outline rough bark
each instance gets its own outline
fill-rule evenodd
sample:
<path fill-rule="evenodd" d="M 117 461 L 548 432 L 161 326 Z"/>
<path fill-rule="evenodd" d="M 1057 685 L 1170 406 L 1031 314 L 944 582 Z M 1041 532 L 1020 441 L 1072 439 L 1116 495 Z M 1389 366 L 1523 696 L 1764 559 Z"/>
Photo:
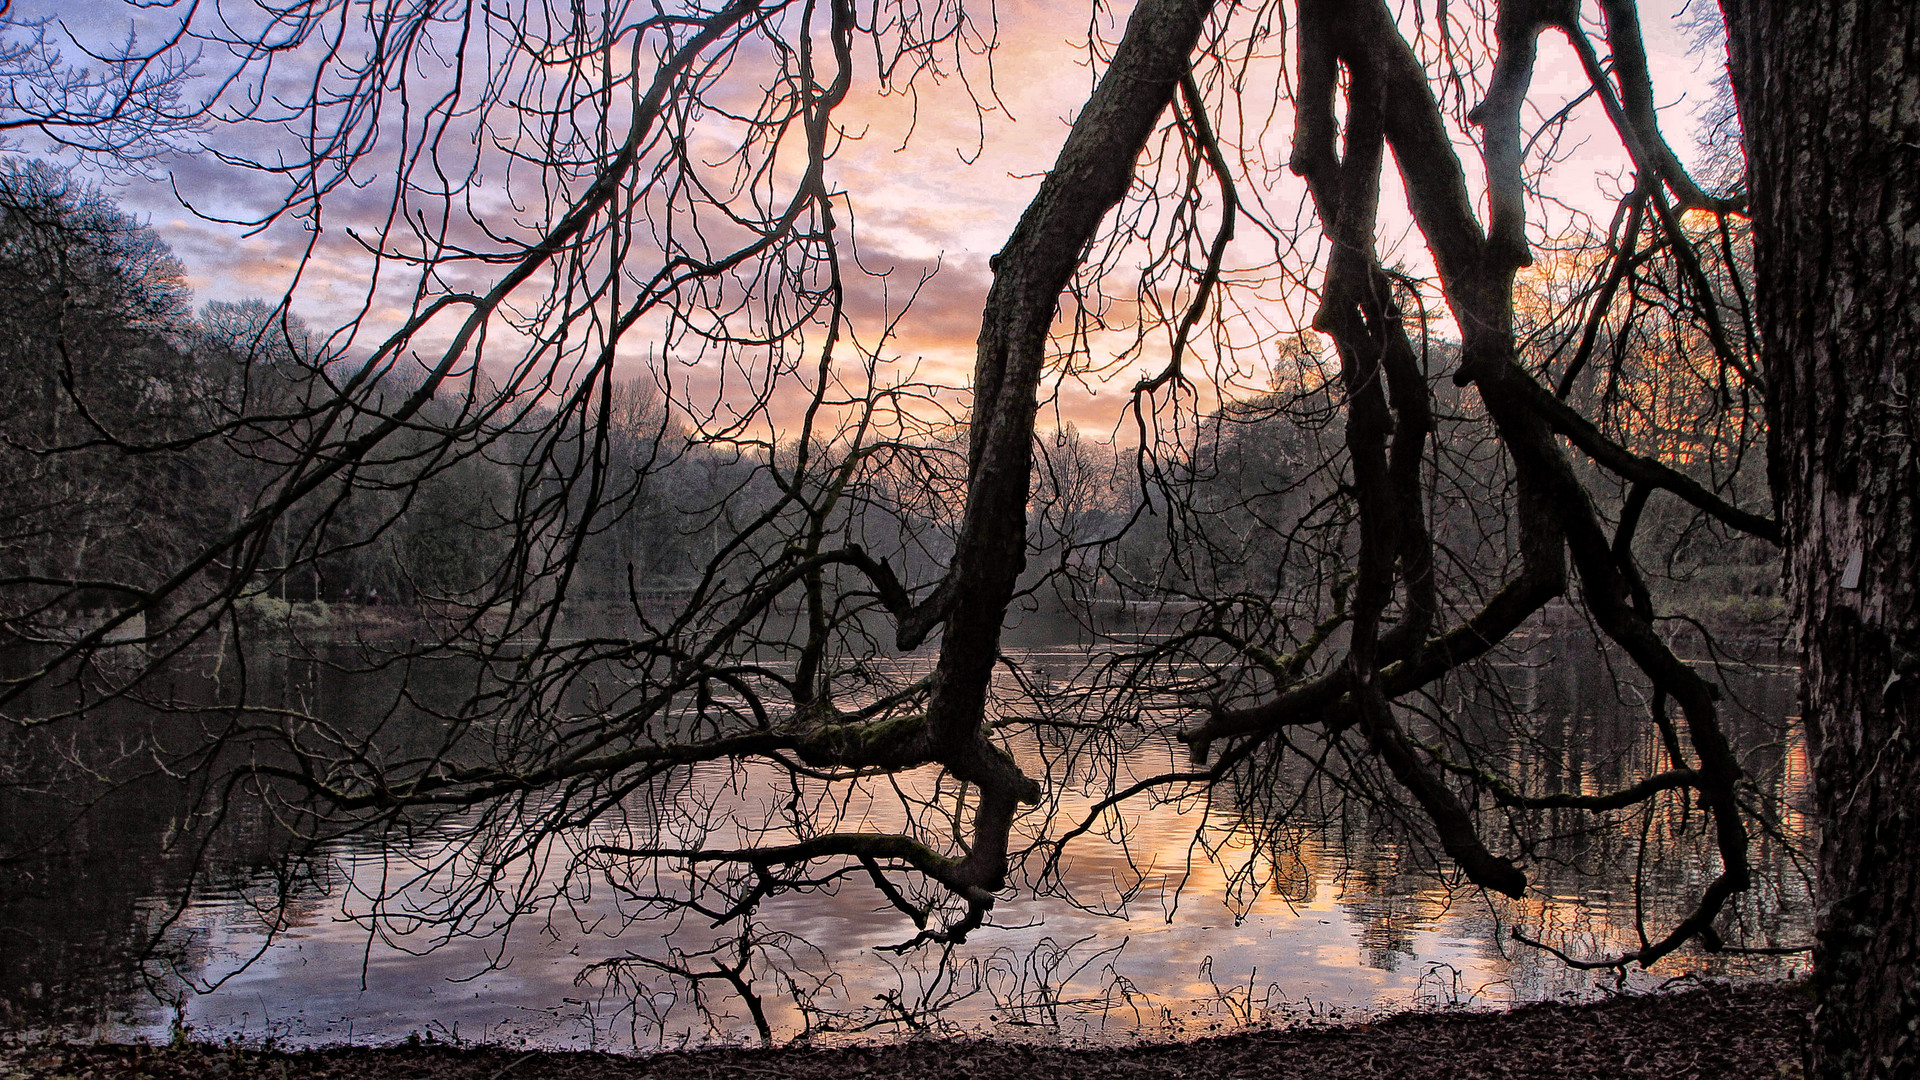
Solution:
<path fill-rule="evenodd" d="M 1859 0 L 1806 4 L 1761 0 L 1725 0 L 1734 84 L 1747 134 L 1762 347 L 1769 393 L 1771 464 L 1787 545 L 1788 596 L 1804 656 L 1803 704 L 1823 838 L 1819 862 L 1813 1074 L 1822 1077 L 1911 1077 L 1920 1053 L 1920 754 L 1914 734 L 1920 719 L 1920 519 L 1920 468 L 1914 455 L 1920 417 L 1913 398 L 1920 324 L 1920 10 L 1906 0 Z"/>

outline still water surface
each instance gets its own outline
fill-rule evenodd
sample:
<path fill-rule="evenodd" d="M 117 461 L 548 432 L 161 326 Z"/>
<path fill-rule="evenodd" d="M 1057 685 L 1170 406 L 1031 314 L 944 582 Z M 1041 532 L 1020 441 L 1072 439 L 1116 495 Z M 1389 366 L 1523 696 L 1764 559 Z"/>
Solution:
<path fill-rule="evenodd" d="M 1690 901 L 1716 868 L 1696 854 L 1685 859 L 1592 839 L 1540 856 L 1526 901 L 1494 901 L 1433 871 L 1425 855 L 1387 829 L 1350 817 L 1289 833 L 1287 843 L 1251 854 L 1228 816 L 1188 803 L 1132 809 L 1124 848 L 1095 835 L 1075 842 L 1054 895 L 1017 892 L 961 947 L 890 953 L 913 929 L 861 884 L 777 898 L 753 918 L 753 961 L 740 975 L 778 1039 L 885 1038 L 916 1030 L 1101 1038 L 1149 1037 L 1420 1006 L 1488 1006 L 1600 992 L 1615 976 L 1576 971 L 1507 937 L 1515 925 L 1583 956 L 1637 947 L 1636 905 L 1658 922 Z M 720 948 L 689 963 L 706 974 L 736 961 L 738 927 L 657 914 L 595 881 L 566 876 L 569 853 L 606 838 L 587 830 L 537 857 L 516 862 L 513 894 L 536 902 L 509 923 L 504 908 L 479 916 L 477 935 L 443 940 L 436 925 L 364 921 L 373 895 L 433 906 L 436 878 L 397 888 L 395 874 L 451 854 L 435 836 L 415 837 L 407 851 L 338 839 L 289 869 L 276 858 L 271 823 L 239 811 L 201 856 L 185 856 L 169 835 L 184 797 L 149 784 L 111 796 L 84 823 L 79 855 L 36 868 L 0 893 L 0 1000 L 17 1026 L 65 1022 L 108 1037 L 273 1039 L 289 1046 L 424 1038 L 563 1048 L 644 1049 L 756 1037 L 746 998 L 726 979 L 688 980 L 639 963 Z M 1580 760 L 1608 744 L 1633 746 L 1644 723 L 1591 650 L 1556 645 L 1501 670 L 1507 692 L 1539 718 L 1569 777 L 1591 786 Z M 1727 674 L 1730 723 L 1764 792 L 1779 799 L 1797 828 L 1805 753 L 1786 718 L 1795 697 L 1791 668 L 1761 662 Z M 1760 947 L 1801 944 L 1808 920 L 1805 886 L 1790 846 L 1762 841 L 1755 852 L 1760 883 L 1724 921 L 1732 937 Z M 1684 976 L 1771 976 L 1795 971 L 1801 957 L 1683 953 L 1626 981 L 1644 989 Z M 1145 738 L 1130 752 L 1125 770 L 1144 776 L 1180 765 L 1184 751 L 1170 738 Z M 1083 650 L 1035 648 L 1019 656 L 1030 672 L 1072 668 Z M 750 800 L 753 784 L 695 774 L 706 795 Z M 35 828 L 28 803 L 8 803 L 15 827 Z M 1253 883 L 1233 875 L 1253 860 Z M 350 686 L 322 692 L 350 701 Z"/>

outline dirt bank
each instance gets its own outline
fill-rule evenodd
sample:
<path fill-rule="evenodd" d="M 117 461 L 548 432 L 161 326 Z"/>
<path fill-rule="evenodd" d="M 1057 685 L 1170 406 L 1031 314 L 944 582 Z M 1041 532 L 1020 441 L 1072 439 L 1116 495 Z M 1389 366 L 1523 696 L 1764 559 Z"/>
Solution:
<path fill-rule="evenodd" d="M 96 1078 L 259 1080 L 801 1080 L 1195 1080 L 1254 1078 L 1265 1080 L 1568 1080 L 1633 1078 L 1770 1080 L 1801 1075 L 1802 1041 L 1810 1002 L 1799 985 L 1766 984 L 1617 999 L 1586 1006 L 1536 1005 L 1505 1014 L 1409 1014 L 1351 1027 L 1245 1034 L 1182 1043 L 1115 1048 L 1042 1047 L 981 1041 L 920 1041 L 861 1049 L 713 1050 L 639 1058 L 587 1053 L 411 1046 L 283 1052 L 224 1046 L 157 1047 L 0 1044 L 0 1080 L 90 1080 Z"/>

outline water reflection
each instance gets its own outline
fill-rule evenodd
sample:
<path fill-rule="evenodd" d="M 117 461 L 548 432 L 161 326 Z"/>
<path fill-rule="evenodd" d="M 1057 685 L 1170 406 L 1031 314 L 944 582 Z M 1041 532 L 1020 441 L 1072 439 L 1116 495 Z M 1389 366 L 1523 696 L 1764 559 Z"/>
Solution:
<path fill-rule="evenodd" d="M 1679 794 L 1596 823 L 1591 814 L 1543 810 L 1526 823 L 1533 888 L 1521 902 L 1485 897 L 1442 867 L 1416 821 L 1321 790 L 1306 798 L 1296 755 L 1245 772 L 1212 799 L 1125 804 L 1058 855 L 1045 842 L 1119 784 L 1181 767 L 1186 749 L 1165 735 L 1142 731 L 1124 744 L 1119 765 L 1029 730 L 1012 743 L 1028 772 L 1051 776 L 1054 801 L 1023 829 L 1033 845 L 1020 867 L 1022 890 L 963 946 L 889 952 L 913 931 L 861 878 L 830 875 L 723 926 L 656 897 L 687 898 L 685 882 L 594 860 L 595 845 L 726 843 L 785 819 L 801 801 L 813 821 L 892 825 L 901 805 L 934 806 L 938 779 L 926 770 L 828 803 L 752 767 L 702 766 L 633 792 L 591 824 L 523 853 L 404 823 L 303 848 L 289 833 L 302 827 L 264 800 L 206 798 L 153 769 L 115 786 L 62 785 L 59 799 L 25 781 L 0 787 L 0 848 L 15 868 L 0 889 L 0 996 L 13 1024 L 161 1038 L 180 1025 L 203 1037 L 273 1037 L 289 1044 L 424 1037 L 566 1047 L 654 1048 L 713 1039 L 852 1039 L 924 1029 L 1089 1036 L 1201 1032 L 1347 1010 L 1521 1001 L 1589 993 L 1614 975 L 1579 972 L 1509 938 L 1514 927 L 1580 957 L 1638 947 L 1643 927 L 1671 925 L 1715 870 L 1698 839 L 1706 816 Z M 1659 750 L 1634 711 L 1644 704 L 1578 635 L 1556 634 L 1448 689 L 1450 723 L 1487 725 L 1490 745 L 1533 791 L 1601 792 L 1647 772 Z M 1810 918 L 1798 851 L 1805 752 L 1787 719 L 1795 695 L 1791 670 L 1762 664 L 1723 672 L 1731 733 L 1776 832 L 1755 836 L 1755 885 L 1721 920 L 1727 939 L 1765 947 L 1800 943 Z M 403 691 L 419 702 L 457 693 L 469 675 L 451 667 L 367 675 L 290 662 L 264 675 L 312 714 L 379 717 Z M 127 711 L 89 747 L 12 749 L 11 777 L 60 770 L 33 755 L 119 746 L 124 760 L 152 762 L 174 727 L 208 719 Z M 1687 951 L 1630 980 L 1646 986 L 1685 974 L 1762 975 L 1788 971 L 1798 958 Z M 1016 656 L 1026 680 L 1070 680 L 1085 651 L 1043 643 Z M 460 877 L 491 866 L 500 878 L 486 906 L 460 911 L 459 934 L 441 917 Z M 1522 731 L 1494 723 L 1512 710 L 1532 718 Z M 189 820 L 207 804 L 222 809 L 217 823 Z"/>

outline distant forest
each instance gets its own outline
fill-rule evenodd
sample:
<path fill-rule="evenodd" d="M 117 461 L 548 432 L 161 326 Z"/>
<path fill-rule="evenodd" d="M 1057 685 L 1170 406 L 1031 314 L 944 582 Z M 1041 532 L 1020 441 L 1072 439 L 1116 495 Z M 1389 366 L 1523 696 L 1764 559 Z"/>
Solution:
<path fill-rule="evenodd" d="M 281 301 L 209 301 L 195 308 L 186 269 L 155 230 L 120 209 L 110 193 L 55 165 L 0 163 L 0 469 L 12 513 L 0 527 L 0 575 L 46 582 L 49 603 L 8 620 L 17 634 L 56 633 L 90 610 L 112 610 L 118 593 L 159 587 L 190 554 L 269 502 L 347 382 L 377 381 L 371 404 L 402 398 L 420 384 L 401 364 L 375 368 L 330 350 L 326 336 Z M 406 433 L 286 510 L 266 540 L 206 569 L 169 603 L 186 604 L 244 580 L 237 614 L 295 619 L 309 628 L 353 617 L 331 605 L 460 607 L 512 592 L 517 580 L 548 590 L 564 560 L 566 605 L 613 610 L 693 588 L 724 545 L 781 495 L 764 462 L 771 448 L 684 422 L 665 404 L 654 374 L 639 372 L 608 388 L 605 420 L 567 441 L 553 415 L 563 388 L 540 384 L 503 395 L 482 369 L 461 390 L 442 387 Z M 1091 437 L 1068 426 L 1038 436 L 1026 582 L 1028 608 L 1212 596 L 1234 591 L 1285 595 L 1273 572 L 1334 581 L 1352 556 L 1340 471 L 1343 434 L 1338 382 L 1310 338 L 1297 339 L 1274 365 L 1270 392 L 1211 409 L 1190 452 L 1172 461 L 1135 454 L 1122 438 Z M 1662 556 L 1645 569 L 1663 608 L 1720 622 L 1769 623 L 1779 614 L 1777 551 L 1763 541 L 1723 536 L 1682 503 L 1643 500 L 1638 546 Z M 965 426 L 953 422 L 863 476 L 848 528 L 909 582 L 937 577 L 951 554 L 966 466 Z M 1436 485 L 1433 532 L 1459 559 L 1502 541 L 1475 514 L 1509 478 L 1470 396 L 1435 378 L 1436 457 L 1457 497 Z M 1672 461 L 1756 473 L 1759 431 L 1737 434 L 1751 454 L 1708 447 L 1698 417 L 1700 387 L 1623 383 L 1617 354 L 1612 377 L 1585 388 Z M 563 486 L 578 454 L 599 455 L 604 487 L 591 523 L 553 522 L 542 544 L 543 469 Z M 1431 370 L 1451 370 L 1458 344 L 1436 337 L 1427 342 Z M 1603 513 L 1617 518 L 1632 500 L 1624 486 Z M 1633 348 L 1625 341 L 1600 343 L 1601 354 Z M 1701 477 L 1718 489 L 1739 477 Z"/>

